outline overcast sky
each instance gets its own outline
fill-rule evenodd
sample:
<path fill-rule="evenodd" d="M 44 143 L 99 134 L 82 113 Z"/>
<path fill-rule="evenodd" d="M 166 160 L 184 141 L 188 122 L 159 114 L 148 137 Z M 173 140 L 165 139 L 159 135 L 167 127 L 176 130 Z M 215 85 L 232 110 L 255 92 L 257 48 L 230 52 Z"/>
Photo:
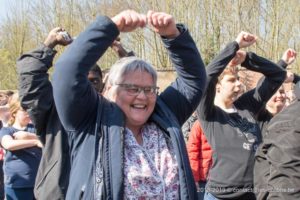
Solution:
<path fill-rule="evenodd" d="M 0 20 L 3 19 L 4 16 L 6 16 L 7 11 L 9 8 L 9 2 L 12 2 L 12 0 L 0 0 Z"/>

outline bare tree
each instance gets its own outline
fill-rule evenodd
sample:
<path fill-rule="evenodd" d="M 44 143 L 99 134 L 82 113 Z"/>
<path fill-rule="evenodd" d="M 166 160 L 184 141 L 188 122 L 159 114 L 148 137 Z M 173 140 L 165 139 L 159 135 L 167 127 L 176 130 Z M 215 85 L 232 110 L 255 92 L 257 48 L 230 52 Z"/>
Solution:
<path fill-rule="evenodd" d="M 277 61 L 288 46 L 299 52 L 300 46 L 300 11 L 299 0 L 278 0 L 274 1 L 260 0 L 226 0 L 222 1 L 206 0 L 168 0 L 164 1 L 152 0 L 57 0 L 10 0 L 10 12 L 0 23 L 0 68 L 1 72 L 0 89 L 16 89 L 17 82 L 16 78 L 15 61 L 19 55 L 38 46 L 50 30 L 57 26 L 61 26 L 68 30 L 72 36 L 76 36 L 99 15 L 106 15 L 111 17 L 125 9 L 133 9 L 146 14 L 147 10 L 163 11 L 172 14 L 178 22 L 184 23 L 188 28 L 196 43 L 206 64 L 210 62 L 216 54 L 242 30 L 256 34 L 259 38 L 258 42 L 252 47 L 246 50 L 255 52 L 272 60 Z M 129 34 L 120 34 L 122 42 L 128 50 L 132 50 L 139 56 L 149 61 L 159 69 L 173 69 L 160 38 L 151 31 L 151 27 Z M 109 49 L 98 63 L 103 69 L 107 69 L 119 58 Z M 298 58 L 292 66 L 292 71 L 300 72 L 300 62 Z M 253 78 L 249 73 L 246 77 L 249 81 Z M 63 48 L 58 48 L 58 54 L 62 54 Z"/>

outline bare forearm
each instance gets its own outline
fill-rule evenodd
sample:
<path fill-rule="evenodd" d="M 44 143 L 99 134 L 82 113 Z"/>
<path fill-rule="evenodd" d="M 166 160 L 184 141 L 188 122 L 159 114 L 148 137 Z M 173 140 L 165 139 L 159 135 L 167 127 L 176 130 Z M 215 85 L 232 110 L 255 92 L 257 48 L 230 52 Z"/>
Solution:
<path fill-rule="evenodd" d="M 31 139 L 27 140 L 12 140 L 8 141 L 1 145 L 7 150 L 12 151 L 13 151 L 22 149 L 32 147 L 38 146 L 40 142 L 38 139 Z"/>
<path fill-rule="evenodd" d="M 17 140 L 34 140 L 39 139 L 37 135 L 33 133 L 22 131 L 18 132 L 14 134 L 14 139 Z"/>

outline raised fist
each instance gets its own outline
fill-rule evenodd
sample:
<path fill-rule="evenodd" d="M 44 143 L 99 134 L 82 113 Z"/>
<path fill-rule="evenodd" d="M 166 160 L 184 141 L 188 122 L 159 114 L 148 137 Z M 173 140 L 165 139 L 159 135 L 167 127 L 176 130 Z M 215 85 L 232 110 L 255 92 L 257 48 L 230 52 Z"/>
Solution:
<path fill-rule="evenodd" d="M 60 27 L 55 27 L 57 28 L 52 29 L 49 33 L 45 41 L 44 40 L 44 44 L 50 48 L 54 48 L 57 45 L 61 45 L 65 46 L 71 43 L 72 41 L 71 37 L 70 36 L 64 29 Z M 63 33 L 65 34 L 60 34 Z M 66 37 L 67 36 L 69 37 Z"/>
<path fill-rule="evenodd" d="M 236 41 L 239 45 L 240 48 L 243 48 L 248 47 L 255 43 L 257 38 L 256 36 L 247 32 L 241 31 L 243 32 L 240 32 L 236 39 Z"/>
<path fill-rule="evenodd" d="M 290 48 L 288 49 L 284 52 L 284 53 L 282 57 L 282 59 L 285 63 L 289 65 L 293 63 L 295 61 L 297 54 L 295 50 Z"/>
<path fill-rule="evenodd" d="M 147 14 L 148 24 L 152 26 L 153 30 L 160 35 L 169 38 L 173 38 L 177 37 L 180 33 L 176 26 L 175 20 L 174 20 L 173 16 L 163 12 L 155 12 L 150 10 Z"/>
<path fill-rule="evenodd" d="M 137 28 L 141 28 L 145 27 L 147 23 L 147 19 L 145 15 L 143 14 L 137 13 L 136 11 L 132 10 L 125 10 L 120 13 L 112 18 L 112 20 L 116 25 L 117 27 L 120 32 L 130 32 L 136 29 Z"/>

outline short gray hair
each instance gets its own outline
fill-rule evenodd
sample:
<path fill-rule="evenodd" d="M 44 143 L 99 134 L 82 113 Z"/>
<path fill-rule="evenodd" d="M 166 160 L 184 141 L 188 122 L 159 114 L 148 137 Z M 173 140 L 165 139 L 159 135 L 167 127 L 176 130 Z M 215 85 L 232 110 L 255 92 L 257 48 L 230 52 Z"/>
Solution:
<path fill-rule="evenodd" d="M 123 77 L 127 74 L 134 71 L 144 71 L 149 73 L 152 77 L 155 84 L 156 86 L 157 82 L 157 73 L 156 71 L 151 64 L 139 58 L 132 56 L 128 57 L 125 57 L 117 61 L 111 68 L 108 77 L 108 84 L 113 86 L 114 85 L 119 84 L 123 81 Z"/>

